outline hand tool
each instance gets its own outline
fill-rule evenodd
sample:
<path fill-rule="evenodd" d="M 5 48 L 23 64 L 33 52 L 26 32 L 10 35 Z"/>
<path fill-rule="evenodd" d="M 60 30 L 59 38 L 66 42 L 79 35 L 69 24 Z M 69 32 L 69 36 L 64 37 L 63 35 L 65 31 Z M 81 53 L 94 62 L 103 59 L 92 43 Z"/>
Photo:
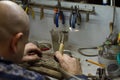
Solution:
<path fill-rule="evenodd" d="M 26 0 L 24 3 L 24 7 L 25 5 L 24 9 L 27 14 L 31 14 L 33 19 L 35 19 L 35 13 L 33 9 L 29 4 L 31 0 Z"/>
<path fill-rule="evenodd" d="M 91 60 L 88 60 L 86 59 L 87 62 L 94 64 L 103 68 L 105 67 L 105 65 L 95 62 Z"/>
<path fill-rule="evenodd" d="M 110 30 L 110 34 L 114 33 L 113 32 L 113 22 L 110 22 L 109 26 Z"/>
<path fill-rule="evenodd" d="M 71 8 L 72 12 L 71 12 L 69 21 L 70 27 L 72 27 L 74 29 L 77 22 L 77 25 L 80 25 L 81 21 L 81 14 L 79 12 L 79 8 L 76 7 L 78 6 L 73 7 L 72 5 Z"/>
<path fill-rule="evenodd" d="M 27 6 L 25 10 L 25 11 L 27 14 L 31 14 L 33 19 L 35 19 L 35 14 L 32 7 L 31 6 Z"/>
<path fill-rule="evenodd" d="M 119 46 L 120 44 L 120 34 L 119 32 L 117 42 Z"/>
<path fill-rule="evenodd" d="M 56 27 L 59 27 L 59 17 L 61 21 L 62 19 L 62 23 L 64 26 L 65 22 L 65 17 L 63 11 L 61 9 L 61 4 L 60 0 L 58 0 L 57 8 L 54 9 L 55 12 L 54 17 L 54 25 L 55 23 Z"/>
<path fill-rule="evenodd" d="M 32 55 L 36 54 L 40 57 L 42 57 L 42 53 L 40 51 L 36 50 L 31 50 L 28 52 L 29 53 L 25 55 Z"/>
<path fill-rule="evenodd" d="M 61 33 L 60 37 L 61 36 L 60 42 L 59 49 L 58 51 L 63 55 L 64 43 L 64 33 Z M 59 62 L 57 58 L 54 56 L 55 61 Z"/>
<path fill-rule="evenodd" d="M 75 6 L 77 10 L 77 20 L 76 21 L 77 25 L 80 25 L 81 23 L 81 15 L 79 11 L 79 5 L 77 9 L 77 6 Z"/>
<path fill-rule="evenodd" d="M 73 8 L 73 6 L 71 6 L 71 8 L 72 12 L 71 12 L 69 21 L 70 27 L 75 28 L 76 19 L 77 15 Z"/>
<path fill-rule="evenodd" d="M 23 6 L 21 7 L 25 10 L 28 5 L 28 0 L 21 0 Z"/>
<path fill-rule="evenodd" d="M 63 55 L 64 43 L 64 33 L 60 33 L 62 34 L 61 37 L 62 35 L 60 43 L 59 48 L 60 53 Z"/>
<path fill-rule="evenodd" d="M 86 15 L 86 22 L 90 21 L 89 20 L 89 12 L 87 12 Z"/>
<path fill-rule="evenodd" d="M 44 17 L 44 9 L 45 8 L 41 7 L 40 12 L 40 19 L 41 21 Z"/>

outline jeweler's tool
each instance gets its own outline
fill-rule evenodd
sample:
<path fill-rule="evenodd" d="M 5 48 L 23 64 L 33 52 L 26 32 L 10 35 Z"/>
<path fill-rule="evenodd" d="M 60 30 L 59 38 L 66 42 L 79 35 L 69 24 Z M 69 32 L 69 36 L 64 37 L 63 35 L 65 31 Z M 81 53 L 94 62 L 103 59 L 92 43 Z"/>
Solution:
<path fill-rule="evenodd" d="M 60 37 L 61 35 L 60 40 L 59 50 L 58 51 L 63 55 L 64 43 L 64 33 L 61 33 Z M 59 62 L 57 58 L 54 56 L 55 61 Z"/>
<path fill-rule="evenodd" d="M 60 43 L 59 48 L 60 53 L 63 54 L 64 44 L 64 34 L 62 32 L 61 35 L 62 33 L 61 37 L 62 35 Z"/>
<path fill-rule="evenodd" d="M 91 60 L 88 60 L 86 59 L 87 62 L 94 64 L 103 68 L 105 67 L 105 65 L 95 62 Z"/>

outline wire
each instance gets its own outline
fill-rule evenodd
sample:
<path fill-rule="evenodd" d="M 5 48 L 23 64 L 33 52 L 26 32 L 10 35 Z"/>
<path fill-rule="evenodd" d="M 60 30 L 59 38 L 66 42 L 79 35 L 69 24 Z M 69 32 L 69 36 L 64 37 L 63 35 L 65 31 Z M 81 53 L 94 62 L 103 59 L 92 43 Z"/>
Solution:
<path fill-rule="evenodd" d="M 78 48 L 78 51 L 81 55 L 89 57 L 95 57 L 99 55 L 89 55 L 82 52 L 82 50 L 91 49 L 98 49 L 98 47 L 93 47 L 89 48 Z"/>
<path fill-rule="evenodd" d="M 114 27 L 115 19 L 115 13 L 116 11 L 115 0 L 113 0 L 113 25 Z"/>

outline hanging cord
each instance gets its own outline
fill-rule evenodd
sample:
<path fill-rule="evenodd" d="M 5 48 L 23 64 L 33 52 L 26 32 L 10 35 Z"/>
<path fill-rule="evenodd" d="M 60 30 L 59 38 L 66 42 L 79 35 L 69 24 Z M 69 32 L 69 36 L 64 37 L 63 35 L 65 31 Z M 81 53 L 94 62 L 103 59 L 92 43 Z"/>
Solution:
<path fill-rule="evenodd" d="M 115 19 L 115 13 L 116 11 L 115 0 L 113 0 L 113 25 L 114 27 Z"/>
<path fill-rule="evenodd" d="M 93 49 L 100 49 L 97 47 L 93 47 L 89 48 L 78 48 L 78 51 L 81 55 L 89 57 L 95 57 L 99 55 L 89 55 L 82 52 L 82 50 Z"/>

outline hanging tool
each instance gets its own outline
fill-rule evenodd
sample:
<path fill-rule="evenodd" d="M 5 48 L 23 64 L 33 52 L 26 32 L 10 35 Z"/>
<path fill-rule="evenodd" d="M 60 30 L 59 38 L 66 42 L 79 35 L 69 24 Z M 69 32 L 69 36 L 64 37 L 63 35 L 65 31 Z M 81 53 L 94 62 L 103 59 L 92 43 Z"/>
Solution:
<path fill-rule="evenodd" d="M 113 5 L 113 28 L 114 26 L 116 14 L 116 9 L 115 0 L 112 1 Z"/>
<path fill-rule="evenodd" d="M 24 6 L 23 7 L 25 11 L 27 14 L 31 14 L 33 19 L 35 19 L 35 13 L 33 9 L 30 5 L 29 2 L 30 4 L 31 0 L 23 0 Z"/>
<path fill-rule="evenodd" d="M 78 9 L 76 5 L 77 11 L 77 23 L 76 21 L 77 25 L 80 25 L 81 23 L 81 14 L 79 12 L 79 7 L 78 5 Z"/>
<path fill-rule="evenodd" d="M 113 32 L 113 22 L 110 22 L 109 26 L 110 30 L 110 34 L 114 33 Z"/>
<path fill-rule="evenodd" d="M 70 27 L 75 28 L 76 19 L 77 15 L 73 8 L 73 5 L 71 8 L 72 11 L 70 15 L 70 20 L 69 21 Z"/>
<path fill-rule="evenodd" d="M 76 7 L 78 6 L 73 7 L 72 5 L 71 9 L 72 11 L 70 15 L 70 20 L 69 21 L 70 27 L 72 27 L 74 29 L 77 22 L 77 25 L 80 25 L 81 21 L 81 14 L 79 12 L 79 8 Z"/>
<path fill-rule="evenodd" d="M 118 33 L 118 37 L 117 42 L 119 46 L 120 44 L 120 33 Z"/>
<path fill-rule="evenodd" d="M 90 21 L 89 20 L 89 12 L 87 12 L 86 15 L 86 22 Z"/>
<path fill-rule="evenodd" d="M 61 4 L 60 0 L 58 0 L 57 8 L 54 9 L 55 14 L 54 15 L 54 25 L 55 23 L 56 27 L 59 27 L 59 18 L 61 20 L 63 25 L 65 24 L 65 17 L 63 11 L 61 9 Z"/>
<path fill-rule="evenodd" d="M 112 1 L 113 3 L 112 2 L 113 6 L 113 18 L 112 23 L 111 21 L 109 25 L 111 26 L 109 26 L 110 30 L 110 33 L 107 39 L 104 43 L 105 45 L 107 42 L 107 46 L 108 44 L 111 45 L 115 45 L 119 44 L 118 41 L 118 37 L 119 39 L 118 35 L 119 36 L 117 32 L 116 30 L 115 32 L 115 25 L 114 27 L 115 23 L 115 15 L 116 17 L 115 13 L 116 11 L 115 0 Z"/>
<path fill-rule="evenodd" d="M 31 14 L 33 19 L 35 19 L 35 12 L 34 12 L 32 7 L 30 6 L 28 9 L 29 13 Z"/>
<path fill-rule="evenodd" d="M 45 8 L 41 7 L 40 12 L 40 19 L 41 21 L 44 17 L 44 9 Z"/>
<path fill-rule="evenodd" d="M 107 39 L 104 43 L 106 45 L 117 45 L 118 44 L 117 41 L 118 37 L 118 33 L 114 31 L 114 29 L 113 22 L 110 22 L 109 26 L 110 30 L 110 33 Z"/>
<path fill-rule="evenodd" d="M 25 10 L 28 5 L 29 0 L 21 0 L 22 2 L 22 6 L 23 4 L 22 8 Z"/>

